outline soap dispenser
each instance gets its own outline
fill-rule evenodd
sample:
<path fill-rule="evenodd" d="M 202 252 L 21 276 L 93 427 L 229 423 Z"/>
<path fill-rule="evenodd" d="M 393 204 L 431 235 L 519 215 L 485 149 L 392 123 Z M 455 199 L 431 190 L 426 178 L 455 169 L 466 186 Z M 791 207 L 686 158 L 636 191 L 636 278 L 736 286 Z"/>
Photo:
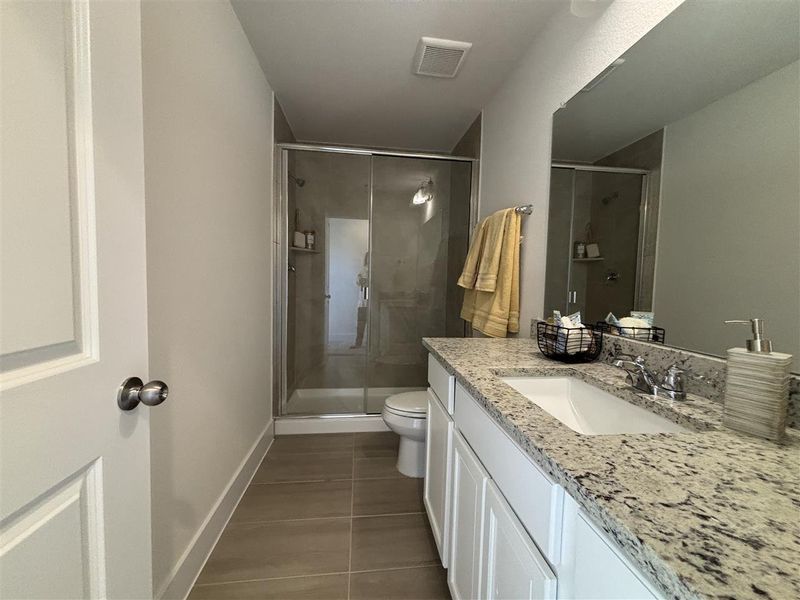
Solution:
<path fill-rule="evenodd" d="M 723 417 L 723 423 L 726 427 L 776 441 L 781 441 L 785 434 L 789 389 L 789 374 L 793 357 L 788 354 L 773 352 L 771 341 L 764 338 L 764 320 L 757 318 L 747 320 L 728 320 L 725 324 L 743 324 L 751 326 L 753 337 L 746 342 L 746 348 L 732 348 L 727 351 L 727 369 Z"/>

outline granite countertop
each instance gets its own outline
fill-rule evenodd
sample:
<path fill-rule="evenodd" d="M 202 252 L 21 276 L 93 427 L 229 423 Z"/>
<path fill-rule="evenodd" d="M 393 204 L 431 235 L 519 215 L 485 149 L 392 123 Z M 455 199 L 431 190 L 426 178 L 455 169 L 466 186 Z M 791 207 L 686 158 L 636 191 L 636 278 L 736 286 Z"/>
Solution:
<path fill-rule="evenodd" d="M 424 338 L 423 343 L 539 466 L 564 488 L 668 598 L 782 599 L 800 598 L 800 435 L 793 431 L 783 446 L 720 428 L 721 404 L 690 395 L 689 402 L 676 402 L 636 393 L 625 382 L 625 373 L 605 363 L 569 365 L 546 359 L 530 339 Z M 578 378 L 694 429 L 687 433 L 584 436 L 574 432 L 500 380 L 501 375 L 567 375 Z"/>

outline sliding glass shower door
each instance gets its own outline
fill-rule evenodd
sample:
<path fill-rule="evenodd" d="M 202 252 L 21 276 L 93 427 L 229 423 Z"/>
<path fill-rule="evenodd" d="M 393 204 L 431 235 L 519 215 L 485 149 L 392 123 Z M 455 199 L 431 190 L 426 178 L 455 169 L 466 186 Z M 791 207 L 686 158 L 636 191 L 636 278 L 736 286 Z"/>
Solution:
<path fill-rule="evenodd" d="M 425 389 L 427 384 L 427 354 L 421 343 L 422 337 L 452 337 L 464 335 L 464 323 L 459 316 L 463 294 L 456 284 L 467 251 L 469 223 L 471 163 L 386 156 L 374 156 L 373 161 L 373 181 L 369 328 L 370 332 L 367 379 L 367 413 L 381 413 L 385 397 L 395 393 Z M 413 203 L 416 192 L 425 183 L 430 197 L 420 204 Z"/>
<path fill-rule="evenodd" d="M 304 151 L 290 151 L 285 154 L 287 161 L 284 186 L 285 208 L 286 294 L 285 313 L 285 414 L 361 414 L 364 410 L 364 390 L 366 385 L 367 337 L 367 291 L 369 239 L 370 185 L 370 156 Z"/>
<path fill-rule="evenodd" d="M 420 340 L 427 336 L 464 336 L 464 323 L 458 316 L 463 296 L 456 284 L 467 251 L 470 213 L 472 162 L 285 149 L 283 181 L 285 278 L 283 345 L 284 351 L 282 415 L 380 414 L 387 395 L 426 388 L 426 354 Z M 422 185 L 426 197 L 413 199 Z"/>

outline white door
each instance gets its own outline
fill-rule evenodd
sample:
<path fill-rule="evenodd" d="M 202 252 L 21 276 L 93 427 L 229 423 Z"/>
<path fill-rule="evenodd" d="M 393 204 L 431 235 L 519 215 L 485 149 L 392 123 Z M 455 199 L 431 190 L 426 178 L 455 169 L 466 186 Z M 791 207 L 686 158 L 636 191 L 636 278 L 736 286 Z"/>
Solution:
<path fill-rule="evenodd" d="M 443 568 L 448 568 L 448 536 L 449 532 L 448 519 L 449 514 L 451 446 L 453 422 L 433 390 L 428 388 L 428 401 L 426 447 L 426 467 L 424 483 L 424 501 L 434 539 L 437 545 Z"/>
<path fill-rule="evenodd" d="M 0 452 L 0 598 L 151 598 L 150 500 L 148 407 L 141 406 L 125 413 L 117 406 L 117 389 L 124 378 L 147 375 L 147 344 L 140 14 L 139 2 L 30 2 L 0 1 L 2 185 L 0 320 Z"/>
<path fill-rule="evenodd" d="M 450 516 L 451 537 L 448 573 L 448 583 L 454 600 L 475 600 L 479 598 L 480 584 L 480 559 L 482 551 L 482 522 L 484 495 L 488 474 L 463 438 L 458 432 L 454 432 L 452 452 L 452 500 Z"/>
<path fill-rule="evenodd" d="M 484 589 L 481 597 L 487 600 L 554 600 L 556 596 L 556 578 L 546 561 L 491 479 L 486 485 L 484 519 L 483 550 L 481 560 L 481 581 Z"/>

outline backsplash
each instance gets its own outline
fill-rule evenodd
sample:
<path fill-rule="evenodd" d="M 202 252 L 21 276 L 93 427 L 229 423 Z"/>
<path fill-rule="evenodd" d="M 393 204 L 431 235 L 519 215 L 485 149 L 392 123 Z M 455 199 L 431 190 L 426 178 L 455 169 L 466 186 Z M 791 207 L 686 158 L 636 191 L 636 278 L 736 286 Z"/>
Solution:
<path fill-rule="evenodd" d="M 719 403 L 723 403 L 725 387 L 726 367 L 727 360 L 648 342 L 639 341 L 612 335 L 604 335 L 602 351 L 598 360 L 610 364 L 614 355 L 620 353 L 635 355 L 641 355 L 652 370 L 661 371 L 676 363 L 689 372 L 687 379 L 687 391 Z M 790 378 L 787 426 L 800 430 L 800 375 L 792 374 Z M 536 320 L 532 320 L 531 337 L 536 338 Z"/>

